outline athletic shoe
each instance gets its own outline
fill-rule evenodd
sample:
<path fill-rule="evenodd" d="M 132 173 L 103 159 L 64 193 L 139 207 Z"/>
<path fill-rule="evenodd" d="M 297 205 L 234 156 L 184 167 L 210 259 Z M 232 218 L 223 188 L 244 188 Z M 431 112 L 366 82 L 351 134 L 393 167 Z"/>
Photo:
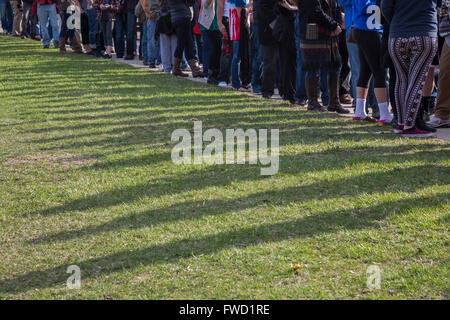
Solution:
<path fill-rule="evenodd" d="M 441 119 L 437 117 L 434 117 L 429 121 L 426 123 L 431 127 L 435 128 L 439 128 L 450 127 L 450 118 L 446 120 Z"/>
<path fill-rule="evenodd" d="M 404 128 L 404 126 L 402 125 L 397 125 L 393 130 L 393 131 L 395 134 L 399 134 L 403 132 Z"/>
<path fill-rule="evenodd" d="M 428 131 L 421 130 L 416 127 L 412 127 L 414 128 L 407 129 L 402 131 L 402 135 L 403 137 L 412 138 L 425 138 L 433 136 L 433 133 Z"/>
<path fill-rule="evenodd" d="M 353 120 L 364 121 L 374 123 L 376 123 L 376 119 L 373 118 L 369 116 L 364 117 L 366 118 L 358 117 L 353 117 Z"/>

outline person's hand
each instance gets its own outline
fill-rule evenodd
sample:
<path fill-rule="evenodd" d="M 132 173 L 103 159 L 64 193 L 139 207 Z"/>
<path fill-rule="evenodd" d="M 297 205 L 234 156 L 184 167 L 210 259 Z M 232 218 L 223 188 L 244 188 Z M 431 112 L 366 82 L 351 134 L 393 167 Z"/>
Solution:
<path fill-rule="evenodd" d="M 219 22 L 218 20 L 218 26 L 221 33 L 225 36 L 227 35 L 226 29 L 222 22 Z"/>
<path fill-rule="evenodd" d="M 331 36 L 334 37 L 339 36 L 342 31 L 341 27 L 339 26 L 337 26 L 337 28 L 335 30 L 331 32 Z"/>

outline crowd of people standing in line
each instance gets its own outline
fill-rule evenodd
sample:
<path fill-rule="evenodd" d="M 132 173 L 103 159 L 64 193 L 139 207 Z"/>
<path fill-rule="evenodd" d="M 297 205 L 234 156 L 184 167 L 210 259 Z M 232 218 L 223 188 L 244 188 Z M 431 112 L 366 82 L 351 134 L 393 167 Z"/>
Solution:
<path fill-rule="evenodd" d="M 44 48 L 50 48 L 51 40 L 60 53 L 65 54 L 68 43 L 74 52 L 110 59 L 114 50 L 117 58 L 131 60 L 137 57 L 151 68 L 159 67 L 161 71 L 181 77 L 189 76 L 184 71 L 189 67 L 193 77 L 204 77 L 209 84 L 226 86 L 230 83 L 234 89 L 259 94 L 266 98 L 272 98 L 276 88 L 283 99 L 312 111 L 349 112 L 342 104 L 352 104 L 355 110 L 354 121 L 391 123 L 395 132 L 407 137 L 429 137 L 439 127 L 450 126 L 450 1 L 442 0 L 9 0 L 0 0 L 0 21 L 5 34 L 42 41 Z M 372 108 L 372 116 L 367 115 Z"/>

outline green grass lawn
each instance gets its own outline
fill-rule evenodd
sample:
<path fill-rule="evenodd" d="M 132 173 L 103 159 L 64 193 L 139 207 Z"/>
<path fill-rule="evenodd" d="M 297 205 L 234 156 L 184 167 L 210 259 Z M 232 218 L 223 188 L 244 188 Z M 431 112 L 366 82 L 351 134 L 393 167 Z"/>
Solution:
<path fill-rule="evenodd" d="M 264 100 L 241 93 L 82 55 L 59 55 L 55 49 L 45 50 L 36 42 L 0 36 L 0 298 L 9 299 L 247 299 L 366 299 L 449 298 L 449 244 L 450 142 L 436 139 L 410 140 L 392 134 L 389 126 L 357 122 L 329 113 L 314 113 L 276 101 Z M 280 129 L 280 169 L 278 175 L 262 177 L 258 165 L 174 165 L 171 160 L 171 133 L 178 128 L 193 129 L 192 117 L 203 120 L 203 128 L 255 128 Z M 67 267 L 74 264 L 81 268 L 81 290 L 66 289 Z M 380 290 L 368 290 L 366 268 L 375 264 L 382 270 Z M 297 262 L 301 268 L 295 273 L 290 266 Z"/>

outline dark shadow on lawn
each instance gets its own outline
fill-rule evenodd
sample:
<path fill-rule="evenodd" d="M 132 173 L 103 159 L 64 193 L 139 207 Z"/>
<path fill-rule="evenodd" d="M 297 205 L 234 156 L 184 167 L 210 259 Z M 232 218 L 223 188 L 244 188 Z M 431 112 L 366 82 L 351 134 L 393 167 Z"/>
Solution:
<path fill-rule="evenodd" d="M 78 230 L 64 231 L 28 241 L 32 244 L 41 243 L 50 243 L 55 241 L 68 240 L 83 236 L 88 236 L 120 229 L 138 229 L 165 223 L 170 223 L 182 220 L 191 220 L 198 219 L 204 216 L 220 215 L 229 212 L 237 212 L 269 203 L 274 206 L 317 199 L 324 200 L 331 198 L 343 198 L 358 195 L 350 193 L 345 189 L 340 189 L 341 186 L 348 186 L 361 185 L 362 181 L 372 180 L 373 182 L 366 185 L 364 190 L 358 189 L 358 193 L 362 192 L 371 194 L 385 191 L 396 192 L 404 191 L 412 193 L 431 185 L 435 185 L 435 181 L 428 179 L 417 178 L 417 172 L 429 171 L 433 166 L 420 166 L 375 173 L 369 173 L 348 178 L 321 181 L 316 183 L 255 193 L 249 196 L 225 200 L 220 199 L 214 200 L 201 200 L 178 203 L 172 206 L 158 209 L 154 209 L 117 218 L 101 225 Z M 399 186 L 395 184 L 395 175 L 401 176 L 410 181 L 410 185 Z M 92 200 L 84 199 L 77 204 L 81 205 L 91 203 Z M 112 195 L 100 195 L 100 198 L 110 198 Z M 435 166 L 433 170 L 444 169 Z M 126 195 L 129 191 L 123 191 Z M 334 192 L 326 192 L 332 190 Z"/>
<path fill-rule="evenodd" d="M 102 275 L 125 270 L 131 270 L 136 267 L 157 264 L 172 263 L 185 258 L 202 255 L 210 255 L 229 248 L 243 248 L 271 242 L 277 242 L 292 239 L 310 237 L 322 234 L 333 233 L 343 229 L 350 230 L 359 230 L 367 228 L 379 228 L 378 222 L 389 216 L 407 212 L 420 207 L 432 207 L 448 200 L 449 193 L 443 193 L 438 195 L 407 199 L 360 208 L 324 212 L 290 221 L 239 229 L 234 231 L 227 231 L 198 238 L 190 238 L 173 241 L 136 250 L 127 250 L 104 256 L 81 261 L 75 261 L 49 269 L 29 272 L 23 275 L 7 279 L 0 280 L 0 294 L 10 294 L 22 292 L 33 289 L 40 289 L 65 285 L 67 278 L 66 270 L 69 265 L 75 264 L 82 269 L 82 279 L 90 279 Z M 389 213 L 385 208 L 394 208 Z"/>

